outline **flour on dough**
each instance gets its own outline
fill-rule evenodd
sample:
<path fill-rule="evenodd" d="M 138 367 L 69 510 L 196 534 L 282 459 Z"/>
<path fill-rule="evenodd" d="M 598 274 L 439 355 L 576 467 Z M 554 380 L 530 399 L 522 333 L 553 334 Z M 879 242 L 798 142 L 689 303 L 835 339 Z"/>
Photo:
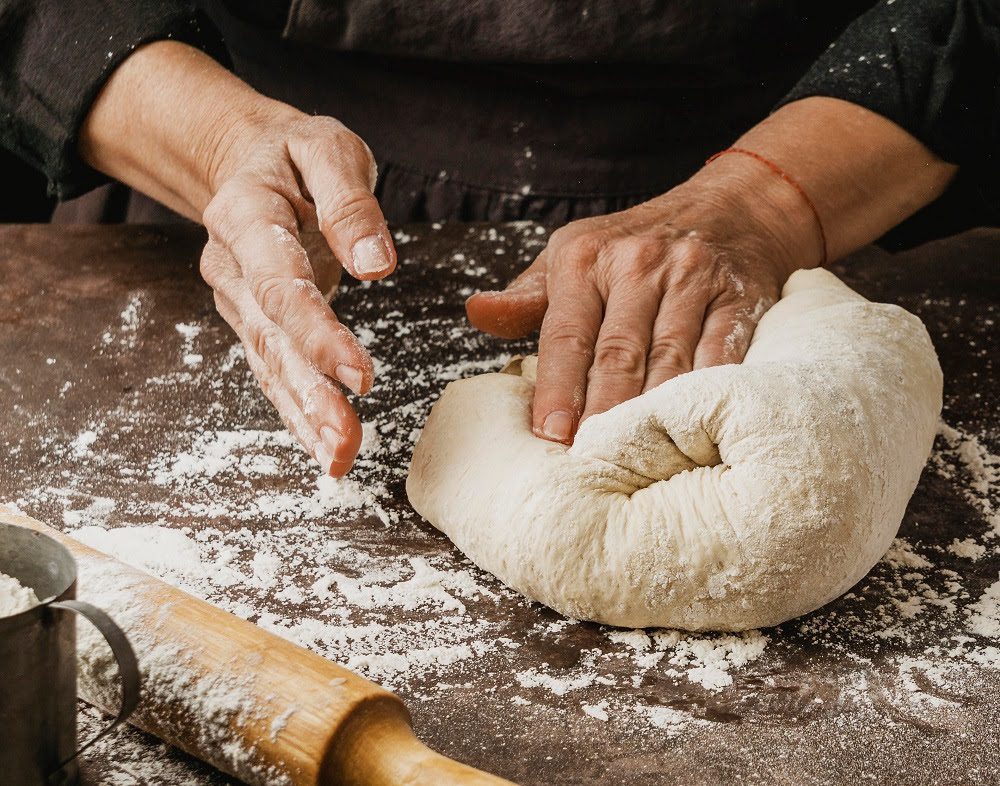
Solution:
<path fill-rule="evenodd" d="M 584 423 L 569 449 L 534 437 L 530 428 L 534 359 L 525 359 L 520 372 L 487 374 L 450 383 L 432 411 L 414 453 L 406 490 L 413 506 L 475 562 L 518 591 L 571 617 L 623 626 L 732 631 L 774 625 L 822 606 L 856 584 L 888 549 L 931 448 L 942 403 L 942 372 L 921 320 L 897 306 L 868 302 L 825 270 L 797 271 L 787 282 L 780 301 L 761 319 L 744 363 L 694 371 L 671 380 Z"/>

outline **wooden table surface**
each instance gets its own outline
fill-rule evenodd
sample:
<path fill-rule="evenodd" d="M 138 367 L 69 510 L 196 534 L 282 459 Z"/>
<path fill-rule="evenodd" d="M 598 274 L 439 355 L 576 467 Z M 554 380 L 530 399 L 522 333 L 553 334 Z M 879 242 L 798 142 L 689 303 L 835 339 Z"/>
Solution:
<path fill-rule="evenodd" d="M 508 354 L 530 350 L 531 342 L 507 344 L 477 335 L 464 323 L 463 297 L 510 278 L 545 242 L 543 229 L 521 224 L 498 226 L 413 226 L 396 233 L 402 265 L 390 284 L 343 285 L 336 310 L 380 359 L 379 384 L 358 406 L 372 439 L 350 482 L 315 491 L 315 465 L 283 437 L 281 423 L 260 394 L 197 272 L 200 231 L 191 227 L 0 226 L 0 501 L 66 530 L 95 525 L 120 536 L 119 528 L 144 526 L 144 538 L 174 531 L 202 562 L 174 558 L 169 548 L 147 559 L 147 568 L 235 612 L 390 685 L 411 707 L 419 736 L 443 753 L 525 784 L 878 783 L 1000 783 L 1000 642 L 983 635 L 992 607 L 982 599 L 1000 573 L 997 454 L 1000 450 L 1000 387 L 997 382 L 1000 233 L 979 231 L 895 256 L 869 249 L 836 269 L 866 297 L 900 303 L 926 321 L 945 371 L 945 430 L 911 503 L 894 550 L 847 596 L 801 620 L 739 639 L 619 631 L 569 620 L 518 597 L 469 563 L 408 507 L 402 487 L 413 438 L 445 380 L 498 367 Z M 230 779 L 130 729 L 93 749 L 85 759 L 87 784 L 220 784 Z M 83 729 L 93 729 L 95 715 L 85 710 Z"/>

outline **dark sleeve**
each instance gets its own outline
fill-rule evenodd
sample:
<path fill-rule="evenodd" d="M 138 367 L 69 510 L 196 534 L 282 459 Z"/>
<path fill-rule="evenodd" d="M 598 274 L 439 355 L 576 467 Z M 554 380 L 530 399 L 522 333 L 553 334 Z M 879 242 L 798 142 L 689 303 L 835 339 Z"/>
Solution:
<path fill-rule="evenodd" d="M 995 0 L 881 0 L 877 5 L 853 22 L 817 61 L 779 106 L 809 96 L 835 97 L 861 105 L 892 120 L 920 140 L 943 159 L 956 164 L 991 169 L 997 166 L 996 150 L 1000 144 L 1000 3 Z"/>
<path fill-rule="evenodd" d="M 50 193 L 62 199 L 73 197 L 107 180 L 84 163 L 76 150 L 80 128 L 96 95 L 113 70 L 140 44 L 170 38 L 197 46 L 218 59 L 227 60 L 221 37 L 210 21 L 189 2 L 153 0 L 0 0 L 0 143 L 48 176 Z"/>

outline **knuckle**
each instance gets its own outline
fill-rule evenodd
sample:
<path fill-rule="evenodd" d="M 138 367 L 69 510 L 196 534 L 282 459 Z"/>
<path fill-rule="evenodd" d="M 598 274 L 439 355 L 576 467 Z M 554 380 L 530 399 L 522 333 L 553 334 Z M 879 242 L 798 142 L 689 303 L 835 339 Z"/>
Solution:
<path fill-rule="evenodd" d="M 321 229 L 328 230 L 364 217 L 373 207 L 374 199 L 370 191 L 361 187 L 348 187 L 338 192 L 336 198 L 336 204 L 318 211 L 318 218 Z"/>
<path fill-rule="evenodd" d="M 306 359 L 324 372 L 322 359 L 327 353 L 329 346 L 329 334 L 310 323 L 303 333 L 297 337 L 296 343 L 299 351 Z"/>
<path fill-rule="evenodd" d="M 676 340 L 670 337 L 653 338 L 649 352 L 649 365 L 659 368 L 680 371 L 687 371 L 690 366 L 690 360 L 686 351 Z"/>
<path fill-rule="evenodd" d="M 362 138 L 345 127 L 340 138 L 344 151 L 351 159 L 367 168 L 370 164 L 374 163 L 374 157 L 369 147 Z"/>
<path fill-rule="evenodd" d="M 251 349 L 261 361 L 263 376 L 272 381 L 282 375 L 282 359 L 281 352 L 276 347 L 278 337 L 276 328 L 269 326 L 258 326 L 248 330 L 248 342 Z"/>
<path fill-rule="evenodd" d="M 704 263 L 712 258 L 713 254 L 710 245 L 699 235 L 693 231 L 677 238 L 673 242 L 672 247 L 679 257 L 690 260 L 692 264 Z"/>
<path fill-rule="evenodd" d="M 549 240 L 548 249 L 555 252 L 559 259 L 561 264 L 573 267 L 587 267 L 591 266 L 603 247 L 604 242 L 598 233 L 591 231 L 582 231 L 578 228 L 566 226 L 554 231 Z"/>
<path fill-rule="evenodd" d="M 557 228 L 550 233 L 548 243 L 551 246 L 564 244 L 576 233 L 572 230 L 571 225 L 564 225 Z"/>
<path fill-rule="evenodd" d="M 205 282 L 214 289 L 218 289 L 221 282 L 220 268 L 217 258 L 206 249 L 201 256 L 199 263 L 199 273 Z"/>
<path fill-rule="evenodd" d="M 303 128 L 303 145 L 306 158 L 313 163 L 343 164 L 345 162 L 367 169 L 374 164 L 374 157 L 369 147 L 362 138 L 336 119 L 328 116 L 318 116 L 307 119 Z"/>
<path fill-rule="evenodd" d="M 570 355 L 591 360 L 594 354 L 594 348 L 592 340 L 577 327 L 568 323 L 558 323 L 549 327 L 546 337 L 550 347 L 559 354 Z"/>
<path fill-rule="evenodd" d="M 595 352 L 594 367 L 602 371 L 612 372 L 625 375 L 636 376 L 643 372 L 645 366 L 646 350 L 633 339 L 626 336 L 615 336 L 600 340 Z"/>
<path fill-rule="evenodd" d="M 275 189 L 259 184 L 251 186 L 230 181 L 222 186 L 210 202 L 203 213 L 202 218 L 211 239 L 230 248 L 237 246 L 242 238 L 266 231 L 272 231 L 275 225 L 291 231 L 298 226 L 287 201 Z"/>
<path fill-rule="evenodd" d="M 712 252 L 703 242 L 696 238 L 685 237 L 675 242 L 671 248 L 670 259 L 670 267 L 673 280 L 677 282 L 688 282 L 694 279 L 702 277 L 714 269 Z"/>
<path fill-rule="evenodd" d="M 270 342 L 267 329 L 261 328 L 252 328 L 247 331 L 247 342 L 250 348 L 257 357 L 268 366 L 270 365 L 266 359 L 269 350 Z"/>
<path fill-rule="evenodd" d="M 230 326 L 235 330 L 238 326 L 238 316 L 234 313 L 234 309 L 228 304 L 223 296 L 218 292 L 213 293 L 213 299 L 216 310 Z"/>
<path fill-rule="evenodd" d="M 253 294 L 265 315 L 274 322 L 282 322 L 289 306 L 289 289 L 287 280 L 276 276 L 268 276 L 258 280 L 253 287 Z"/>
<path fill-rule="evenodd" d="M 301 133 L 311 139 L 319 137 L 319 141 L 326 142 L 330 136 L 339 137 L 344 133 L 351 133 L 342 122 L 329 115 L 313 115 L 301 119 Z"/>
<path fill-rule="evenodd" d="M 632 269 L 645 269 L 652 263 L 659 262 L 665 256 L 665 246 L 658 238 L 646 236 L 630 236 L 619 240 L 615 244 L 616 255 L 628 264 Z"/>
<path fill-rule="evenodd" d="M 204 248 L 199 261 L 199 272 L 203 279 L 211 288 L 217 292 L 229 293 L 232 289 L 235 263 L 226 249 L 213 241 L 209 241 Z"/>
<path fill-rule="evenodd" d="M 274 406 L 278 407 L 278 398 L 276 395 L 277 391 L 273 379 L 266 369 L 259 368 L 254 370 L 255 377 L 263 393 Z"/>
<path fill-rule="evenodd" d="M 586 232 L 574 236 L 564 244 L 563 253 L 571 261 L 589 264 L 598 256 L 604 244 L 600 236 L 591 232 Z"/>

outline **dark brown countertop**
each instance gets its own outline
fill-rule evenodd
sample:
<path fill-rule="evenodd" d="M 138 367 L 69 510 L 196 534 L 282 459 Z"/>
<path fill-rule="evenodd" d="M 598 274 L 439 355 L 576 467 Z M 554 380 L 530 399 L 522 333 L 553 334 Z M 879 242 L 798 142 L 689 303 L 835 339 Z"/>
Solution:
<path fill-rule="evenodd" d="M 254 384 L 196 269 L 201 234 L 194 228 L 0 226 L 0 500 L 55 526 L 138 527 L 151 544 L 173 530 L 201 561 L 174 559 L 169 546 L 149 557 L 154 572 L 392 687 L 410 706 L 419 736 L 444 753 L 525 784 L 904 783 L 1000 783 L 1000 634 L 988 637 L 994 606 L 984 594 L 1000 573 L 1000 392 L 993 365 L 1000 352 L 1000 232 L 978 231 L 895 256 L 869 249 L 836 270 L 866 297 L 900 303 L 926 321 L 945 371 L 945 430 L 911 503 L 895 549 L 847 596 L 801 620 L 739 639 L 705 636 L 680 640 L 572 622 L 512 594 L 468 562 L 408 508 L 402 486 L 413 437 L 445 380 L 497 367 L 505 354 L 531 349 L 528 342 L 506 344 L 475 334 L 463 320 L 464 295 L 507 279 L 545 240 L 531 225 L 495 226 L 407 226 L 398 235 L 402 265 L 390 285 L 344 285 L 336 308 L 383 363 L 377 388 L 358 406 L 375 439 L 348 484 L 314 491 L 315 466 L 283 438 L 280 422 Z M 131 729 L 88 753 L 85 782 L 116 784 L 219 784 L 229 779 Z"/>

